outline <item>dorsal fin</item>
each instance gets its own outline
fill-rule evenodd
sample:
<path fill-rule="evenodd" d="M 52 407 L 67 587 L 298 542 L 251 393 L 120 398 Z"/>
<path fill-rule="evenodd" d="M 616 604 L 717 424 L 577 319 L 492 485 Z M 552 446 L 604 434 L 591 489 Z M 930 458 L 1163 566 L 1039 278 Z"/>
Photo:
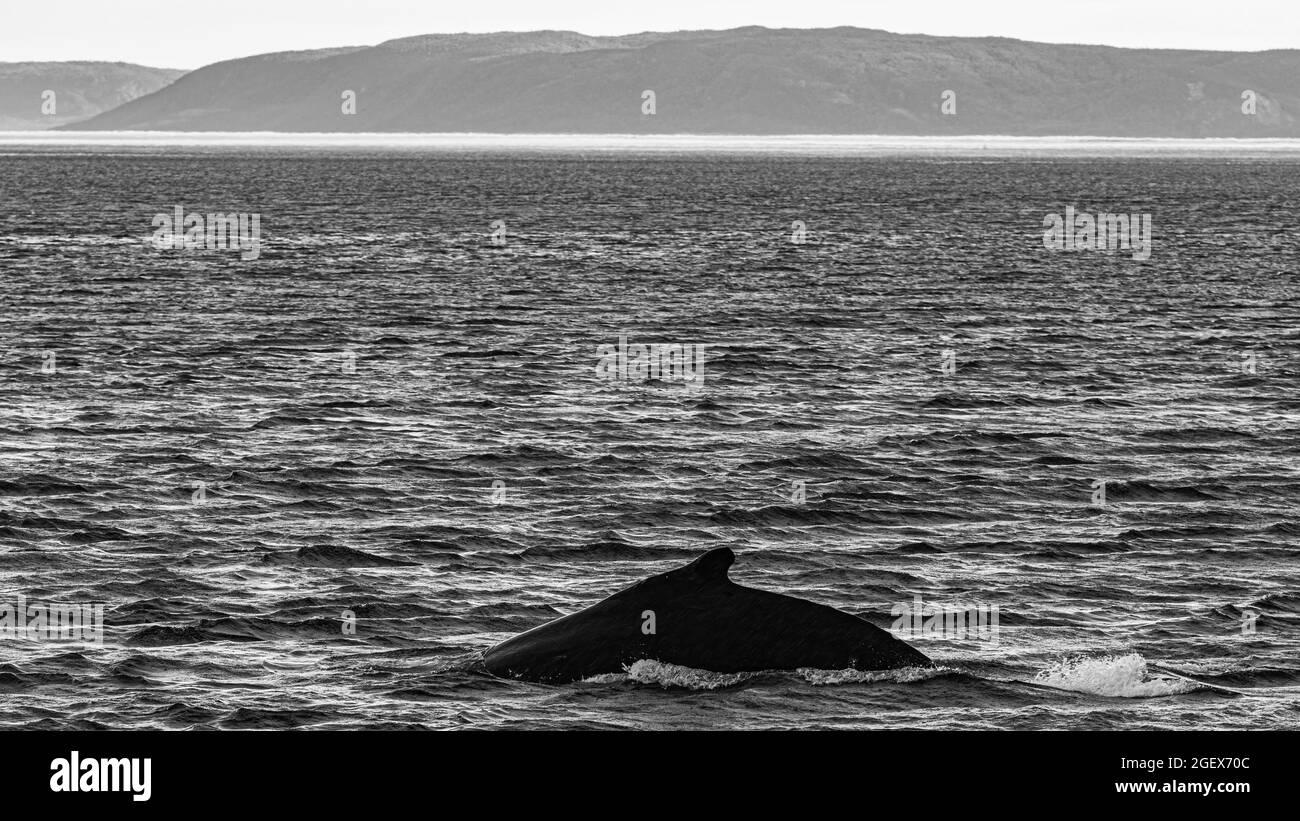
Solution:
<path fill-rule="evenodd" d="M 731 549 L 726 547 L 720 547 L 708 551 L 685 567 L 700 579 L 714 581 L 723 581 L 727 579 L 727 572 L 735 559 L 735 555 Z"/>

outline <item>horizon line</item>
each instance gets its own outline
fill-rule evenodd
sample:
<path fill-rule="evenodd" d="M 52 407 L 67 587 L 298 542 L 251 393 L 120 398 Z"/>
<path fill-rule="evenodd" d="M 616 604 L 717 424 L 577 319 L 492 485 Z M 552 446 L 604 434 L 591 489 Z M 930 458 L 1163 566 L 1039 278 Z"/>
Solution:
<path fill-rule="evenodd" d="M 82 148 L 161 148 L 311 150 L 379 150 L 438 153 L 456 153 L 494 151 L 584 155 L 588 152 L 619 155 L 690 153 L 721 154 L 862 157 L 899 156 L 934 157 L 1064 156 L 1269 157 L 1292 159 L 1300 156 L 1300 137 L 1128 137 L 1085 135 L 995 135 L 785 134 L 678 134 L 502 132 L 324 132 L 150 131 L 0 130 L 0 149 L 64 150 Z"/>

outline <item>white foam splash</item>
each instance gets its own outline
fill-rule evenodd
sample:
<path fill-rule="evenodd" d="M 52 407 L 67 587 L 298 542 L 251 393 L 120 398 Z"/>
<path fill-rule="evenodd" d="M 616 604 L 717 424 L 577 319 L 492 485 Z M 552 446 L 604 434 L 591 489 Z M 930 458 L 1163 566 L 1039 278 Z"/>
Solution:
<path fill-rule="evenodd" d="M 625 667 L 625 674 L 604 674 L 583 680 L 589 683 L 607 684 L 622 681 L 629 681 L 644 684 L 656 684 L 665 688 L 681 688 L 693 690 L 710 690 L 735 686 L 764 673 L 780 675 L 780 671 L 724 673 L 676 665 L 648 659 L 643 659 Z M 800 668 L 792 672 L 813 686 L 819 686 L 886 681 L 898 683 L 908 683 L 925 680 L 952 671 L 947 668 L 910 667 L 898 669 L 875 671 L 862 671 L 854 669 L 830 670 L 811 668 Z"/>
<path fill-rule="evenodd" d="M 1125 655 L 1096 657 L 1077 656 L 1064 659 L 1047 669 L 1036 674 L 1034 682 L 1059 689 L 1111 697 L 1144 698 L 1182 694 L 1198 689 L 1199 685 L 1183 679 L 1162 676 L 1148 678 L 1148 661 L 1137 652 Z"/>
<path fill-rule="evenodd" d="M 935 667 L 907 667 L 897 669 L 873 671 L 862 671 L 854 669 L 828 670 L 809 668 L 801 668 L 796 671 L 805 681 L 816 686 L 822 686 L 855 683 L 868 683 L 884 681 L 899 683 L 910 683 L 922 681 L 952 672 L 951 668 Z"/>
<path fill-rule="evenodd" d="M 665 663 L 653 660 L 642 659 L 625 668 L 627 680 L 645 684 L 657 684 L 665 688 L 678 687 L 694 690 L 708 690 L 732 686 L 753 677 L 755 673 L 721 673 Z"/>

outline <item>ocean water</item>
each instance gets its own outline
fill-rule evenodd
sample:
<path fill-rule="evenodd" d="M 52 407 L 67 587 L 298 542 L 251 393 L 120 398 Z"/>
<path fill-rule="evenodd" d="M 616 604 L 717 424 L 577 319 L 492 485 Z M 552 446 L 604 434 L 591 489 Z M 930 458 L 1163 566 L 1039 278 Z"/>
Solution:
<path fill-rule="evenodd" d="M 1293 156 L 850 156 L 697 152 L 335 149 L 325 153 L 281 146 L 5 145 L 0 158 L 0 602 L 103 602 L 102 645 L 0 638 L 0 726 L 68 728 L 1300 728 L 1300 160 Z M 493 644 L 724 544 L 737 552 L 734 581 L 830 604 L 889 628 L 902 602 L 998 607 L 996 635 L 909 638 L 937 667 L 876 673 L 818 670 L 725 675 L 642 660 L 621 673 L 556 687 L 493 679 L 478 659 Z M 1043 218 L 1066 208 L 1152 215 L 1152 257 L 1044 249 Z M 187 211 L 260 214 L 261 256 L 151 248 L 154 214 Z M 600 379 L 597 350 L 628 342 L 706 345 L 705 381 Z"/>

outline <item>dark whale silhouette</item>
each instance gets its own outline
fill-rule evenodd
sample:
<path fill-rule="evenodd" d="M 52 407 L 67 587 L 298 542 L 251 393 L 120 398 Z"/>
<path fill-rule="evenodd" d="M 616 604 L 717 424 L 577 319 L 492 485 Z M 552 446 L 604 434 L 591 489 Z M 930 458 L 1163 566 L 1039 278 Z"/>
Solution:
<path fill-rule="evenodd" d="M 680 568 L 645 579 L 581 611 L 560 618 L 506 640 L 487 651 L 483 662 L 493 675 L 550 683 L 568 682 L 601 674 L 622 672 L 625 666 L 644 659 L 725 673 L 806 668 L 876 670 L 932 664 L 926 656 L 884 630 L 852 614 L 793 597 L 736 585 L 726 575 L 736 556 L 729 548 L 717 548 Z"/>

